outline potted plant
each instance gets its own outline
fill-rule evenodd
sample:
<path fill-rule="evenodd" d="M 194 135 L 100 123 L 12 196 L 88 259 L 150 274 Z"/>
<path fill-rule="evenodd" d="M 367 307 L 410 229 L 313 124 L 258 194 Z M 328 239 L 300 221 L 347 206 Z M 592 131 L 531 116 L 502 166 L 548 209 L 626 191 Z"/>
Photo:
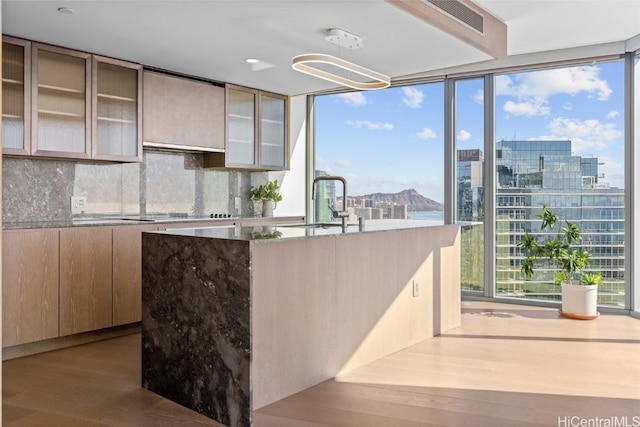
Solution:
<path fill-rule="evenodd" d="M 273 215 L 273 211 L 276 207 L 278 202 L 282 201 L 282 196 L 279 191 L 279 184 L 278 180 L 268 181 L 264 184 L 251 188 L 251 199 L 254 201 L 262 201 L 262 217 L 270 217 Z"/>
<path fill-rule="evenodd" d="M 534 274 L 534 267 L 544 261 L 547 266 L 554 266 L 560 270 L 555 273 L 555 284 L 562 284 L 562 307 L 560 314 L 565 317 L 579 319 L 593 319 L 598 316 L 597 307 L 597 286 L 602 278 L 600 273 L 587 273 L 583 270 L 589 265 L 591 254 L 583 248 L 578 246 L 582 240 L 582 232 L 576 224 L 565 220 L 566 226 L 561 228 L 556 234 L 541 241 L 527 232 L 518 244 L 524 251 L 526 257 L 521 267 L 521 271 L 526 278 L 531 278 Z M 552 210 L 543 205 L 543 212 L 535 217 L 542 219 L 541 230 L 555 230 L 556 224 L 561 220 Z"/>

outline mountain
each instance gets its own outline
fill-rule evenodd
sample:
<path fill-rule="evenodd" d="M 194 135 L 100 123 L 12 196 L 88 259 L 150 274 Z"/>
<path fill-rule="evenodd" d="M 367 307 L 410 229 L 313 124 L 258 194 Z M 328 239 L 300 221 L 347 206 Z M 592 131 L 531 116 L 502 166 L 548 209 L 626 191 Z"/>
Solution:
<path fill-rule="evenodd" d="M 397 193 L 377 193 L 360 196 L 353 196 L 357 198 L 373 199 L 374 203 L 379 202 L 392 203 L 404 205 L 408 205 L 408 211 L 442 211 L 444 206 L 440 203 L 419 194 L 415 189 L 408 189 Z"/>

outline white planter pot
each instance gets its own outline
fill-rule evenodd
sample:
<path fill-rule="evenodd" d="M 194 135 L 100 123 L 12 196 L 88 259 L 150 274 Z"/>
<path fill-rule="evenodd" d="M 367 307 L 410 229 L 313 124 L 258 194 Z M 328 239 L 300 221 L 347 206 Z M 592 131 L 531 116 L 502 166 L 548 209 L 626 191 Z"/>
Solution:
<path fill-rule="evenodd" d="M 262 200 L 262 217 L 272 217 L 273 215 L 273 211 L 275 207 L 275 203 L 273 201 L 269 200 Z"/>
<path fill-rule="evenodd" d="M 562 283 L 562 307 L 561 314 L 565 317 L 581 319 L 593 319 L 598 316 L 597 307 L 597 285 L 583 285 L 571 283 Z"/>

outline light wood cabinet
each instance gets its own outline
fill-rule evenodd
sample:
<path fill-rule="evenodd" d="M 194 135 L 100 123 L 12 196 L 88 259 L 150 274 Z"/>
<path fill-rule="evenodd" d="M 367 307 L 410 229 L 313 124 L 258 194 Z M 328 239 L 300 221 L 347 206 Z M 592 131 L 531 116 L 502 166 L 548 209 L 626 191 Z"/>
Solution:
<path fill-rule="evenodd" d="M 87 159 L 91 157 L 90 146 L 91 130 L 90 126 L 91 94 L 89 90 L 91 79 L 91 54 L 41 44 L 32 43 L 32 116 L 31 121 L 32 155 L 37 156 Z"/>
<path fill-rule="evenodd" d="M 92 158 L 100 160 L 129 161 L 142 161 L 142 134 L 141 130 L 142 116 L 142 67 L 141 65 L 93 55 L 92 96 Z"/>
<path fill-rule="evenodd" d="M 203 221 L 180 223 L 85 227 L 56 229 L 28 230 L 3 230 L 2 273 L 2 347 L 12 346 L 137 322 L 141 321 L 142 232 L 162 229 L 223 226 L 233 226 L 237 221 L 230 219 L 226 221 Z"/>
<path fill-rule="evenodd" d="M 228 86 L 227 91 L 228 112 L 227 121 L 227 144 L 225 152 L 226 166 L 231 167 L 257 167 L 258 163 L 257 130 L 256 125 L 258 98 L 258 92 L 255 90 L 236 87 Z"/>
<path fill-rule="evenodd" d="M 143 71 L 143 145 L 152 147 L 173 148 L 210 152 L 223 151 L 225 147 L 225 92 L 223 87 L 216 86 L 211 83 L 149 71 Z"/>
<path fill-rule="evenodd" d="M 121 325 L 141 321 L 141 298 L 142 252 L 142 231 L 157 231 L 159 226 L 153 225 L 148 226 L 113 227 L 113 326 Z"/>
<path fill-rule="evenodd" d="M 31 80 L 31 43 L 23 40 L 2 36 L 2 134 L 3 154 L 24 155 L 30 154 L 31 146 L 30 130 Z"/>
<path fill-rule="evenodd" d="M 224 154 L 213 154 L 205 157 L 205 167 L 265 170 L 283 170 L 288 168 L 288 97 L 233 85 L 227 85 L 227 140 Z"/>
<path fill-rule="evenodd" d="M 259 110 L 260 128 L 259 139 L 260 143 L 259 156 L 259 165 L 260 169 L 278 170 L 287 168 L 288 157 L 287 153 L 288 149 L 288 142 L 286 136 L 288 131 L 287 120 L 287 98 L 283 96 L 261 93 L 260 96 L 260 106 Z"/>
<path fill-rule="evenodd" d="M 3 36 L 2 122 L 3 126 L 3 154 L 7 155 L 134 162 L 142 161 L 141 103 L 142 87 L 142 69 L 141 65 L 48 45 Z"/>
<path fill-rule="evenodd" d="M 112 229 L 108 227 L 85 227 L 73 229 L 64 229 L 60 231 L 60 335 L 63 336 L 112 326 Z"/>
<path fill-rule="evenodd" d="M 58 231 L 15 230 L 3 232 L 2 271 L 2 343 L 4 347 L 58 337 Z"/>

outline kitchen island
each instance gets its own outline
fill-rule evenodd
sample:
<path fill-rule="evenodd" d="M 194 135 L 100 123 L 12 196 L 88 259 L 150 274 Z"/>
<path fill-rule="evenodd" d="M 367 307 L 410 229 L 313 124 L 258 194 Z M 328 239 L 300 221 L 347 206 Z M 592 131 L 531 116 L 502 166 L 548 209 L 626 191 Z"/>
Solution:
<path fill-rule="evenodd" d="M 340 227 L 271 226 L 259 227 L 217 227 L 172 230 L 163 232 L 143 233 L 142 384 L 146 388 L 229 426 L 251 426 L 252 411 L 367 363 L 458 326 L 460 321 L 460 231 L 456 225 L 421 227 L 418 221 L 368 221 L 362 231 L 352 225 L 344 233 Z"/>

